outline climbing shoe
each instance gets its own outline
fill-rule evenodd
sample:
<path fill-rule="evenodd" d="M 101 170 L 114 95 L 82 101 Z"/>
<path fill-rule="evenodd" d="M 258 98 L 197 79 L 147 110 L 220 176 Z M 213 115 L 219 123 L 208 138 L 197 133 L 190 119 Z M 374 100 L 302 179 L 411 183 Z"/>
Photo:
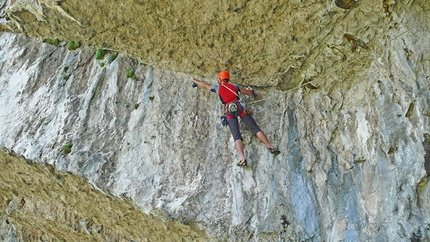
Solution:
<path fill-rule="evenodd" d="M 276 156 L 277 155 L 281 153 L 277 148 L 269 148 L 270 152 Z"/>
<path fill-rule="evenodd" d="M 242 167 L 247 165 L 247 161 L 245 160 L 243 161 L 239 161 L 237 164 L 237 165 Z"/>

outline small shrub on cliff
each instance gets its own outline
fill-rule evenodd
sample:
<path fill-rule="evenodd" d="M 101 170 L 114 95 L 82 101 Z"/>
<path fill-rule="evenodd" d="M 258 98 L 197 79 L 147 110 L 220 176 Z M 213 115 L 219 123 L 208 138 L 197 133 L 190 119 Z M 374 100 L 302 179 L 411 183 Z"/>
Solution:
<path fill-rule="evenodd" d="M 63 71 L 62 78 L 67 81 L 70 75 L 71 74 L 67 74 L 68 69 L 69 71 L 69 65 L 68 67 L 67 65 L 63 67 Z"/>
<path fill-rule="evenodd" d="M 135 75 L 135 74 L 134 70 L 129 70 L 128 72 L 127 70 L 126 77 L 128 78 L 132 78 L 130 79 L 136 80 L 137 78 Z"/>
<path fill-rule="evenodd" d="M 98 60 L 102 60 L 106 54 L 106 51 L 103 49 L 98 49 L 96 55 L 96 59 Z"/>
<path fill-rule="evenodd" d="M 47 43 L 52 45 L 59 46 L 60 41 L 57 39 L 52 39 L 46 38 L 48 39 L 43 39 L 43 43 Z"/>
<path fill-rule="evenodd" d="M 71 149 L 73 145 L 72 143 L 68 143 L 68 144 L 62 146 L 61 150 L 63 154 L 67 155 L 68 154 L 71 152 Z"/>
<path fill-rule="evenodd" d="M 70 50 L 74 50 L 80 47 L 80 43 L 79 42 L 71 41 L 72 42 L 68 42 L 68 49 Z"/>
<path fill-rule="evenodd" d="M 112 53 L 109 58 L 109 63 L 111 63 L 117 58 L 118 54 L 119 53 Z"/>
<path fill-rule="evenodd" d="M 69 77 L 70 76 L 64 73 L 62 76 L 63 79 L 67 81 Z"/>

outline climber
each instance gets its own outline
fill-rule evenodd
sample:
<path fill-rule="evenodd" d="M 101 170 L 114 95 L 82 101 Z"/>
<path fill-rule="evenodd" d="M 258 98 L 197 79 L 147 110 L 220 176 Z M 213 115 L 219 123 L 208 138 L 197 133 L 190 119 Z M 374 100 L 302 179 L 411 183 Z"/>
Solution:
<path fill-rule="evenodd" d="M 245 108 L 239 98 L 239 92 L 249 96 L 254 95 L 254 90 L 251 88 L 244 89 L 237 84 L 229 83 L 230 79 L 230 74 L 226 71 L 221 71 L 218 76 L 218 85 L 210 85 L 209 83 L 192 78 L 193 84 L 207 89 L 218 94 L 221 101 L 224 105 L 224 109 L 226 120 L 234 139 L 235 146 L 240 156 L 240 161 L 236 164 L 239 166 L 246 166 L 247 163 L 244 152 L 244 147 L 240 131 L 237 117 L 240 117 L 241 119 L 261 141 L 265 144 L 272 154 L 277 155 L 281 152 L 272 145 L 262 130 L 258 126 L 251 115 Z"/>

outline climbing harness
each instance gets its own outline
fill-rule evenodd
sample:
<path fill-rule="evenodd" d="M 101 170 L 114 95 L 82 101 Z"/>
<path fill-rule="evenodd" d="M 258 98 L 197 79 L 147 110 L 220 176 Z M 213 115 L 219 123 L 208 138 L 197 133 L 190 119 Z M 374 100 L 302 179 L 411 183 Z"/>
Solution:
<path fill-rule="evenodd" d="M 226 111 L 233 113 L 237 112 L 238 110 L 237 104 L 235 102 L 231 102 L 233 103 L 226 104 Z"/>
<path fill-rule="evenodd" d="M 220 95 L 220 97 L 223 102 L 224 106 L 224 114 L 226 117 L 227 118 L 231 118 L 242 117 L 245 115 L 250 113 L 247 109 L 246 111 L 246 107 L 243 101 L 241 100 L 239 95 L 235 92 L 225 85 L 220 85 L 226 88 L 236 96 L 237 98 L 236 100 L 226 103 Z"/>
<path fill-rule="evenodd" d="M 244 102 L 240 99 L 240 97 L 237 93 L 232 90 L 227 86 L 223 84 L 222 86 L 226 88 L 235 95 L 237 96 L 238 100 L 236 101 L 225 104 L 225 110 L 233 113 L 238 111 L 238 105 L 240 105 L 243 111 L 246 111 L 246 107 Z"/>

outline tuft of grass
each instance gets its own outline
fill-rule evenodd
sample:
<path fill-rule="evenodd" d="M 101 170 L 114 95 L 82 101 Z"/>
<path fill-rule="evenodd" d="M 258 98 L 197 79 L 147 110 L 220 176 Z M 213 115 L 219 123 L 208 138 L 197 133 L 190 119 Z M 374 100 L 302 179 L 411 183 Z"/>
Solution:
<path fill-rule="evenodd" d="M 75 50 L 80 47 L 81 44 L 79 42 L 71 41 L 69 42 L 68 43 L 68 49 L 71 50 Z"/>
<path fill-rule="evenodd" d="M 363 157 L 361 157 L 355 162 L 359 163 L 363 163 L 367 160 Z"/>
<path fill-rule="evenodd" d="M 150 96 L 149 99 L 151 101 L 155 100 L 154 99 L 154 96 Z"/>
<path fill-rule="evenodd" d="M 98 60 L 102 60 L 106 54 L 106 50 L 102 49 L 98 49 L 96 53 L 96 59 Z"/>
<path fill-rule="evenodd" d="M 69 69 L 69 65 L 68 67 L 67 65 L 63 67 L 63 69 L 62 78 L 67 81 L 69 78 L 71 74 L 67 74 L 67 73 Z"/>
<path fill-rule="evenodd" d="M 70 76 L 64 73 L 62 76 L 62 77 L 64 80 L 68 80 L 69 77 Z"/>
<path fill-rule="evenodd" d="M 102 62 L 100 63 L 100 67 L 104 68 L 103 67 L 106 65 L 104 64 L 106 63 Z"/>
<path fill-rule="evenodd" d="M 59 46 L 60 41 L 58 39 L 54 39 L 46 38 L 48 39 L 43 39 L 43 43 L 47 43 L 52 45 Z"/>
<path fill-rule="evenodd" d="M 67 155 L 68 154 L 71 152 L 71 149 L 73 145 L 72 143 L 68 143 L 68 144 L 62 146 L 61 150 L 63 154 Z"/>
<path fill-rule="evenodd" d="M 119 53 L 112 53 L 109 58 L 109 63 L 111 63 L 117 58 L 118 54 Z"/>
<path fill-rule="evenodd" d="M 129 70 L 128 72 L 127 70 L 126 77 L 128 78 L 132 78 L 130 79 L 136 80 L 137 78 L 135 75 L 135 74 L 134 70 Z"/>
<path fill-rule="evenodd" d="M 139 105 L 140 104 L 135 103 L 137 104 L 134 104 L 134 108 L 135 110 L 138 109 Z"/>

